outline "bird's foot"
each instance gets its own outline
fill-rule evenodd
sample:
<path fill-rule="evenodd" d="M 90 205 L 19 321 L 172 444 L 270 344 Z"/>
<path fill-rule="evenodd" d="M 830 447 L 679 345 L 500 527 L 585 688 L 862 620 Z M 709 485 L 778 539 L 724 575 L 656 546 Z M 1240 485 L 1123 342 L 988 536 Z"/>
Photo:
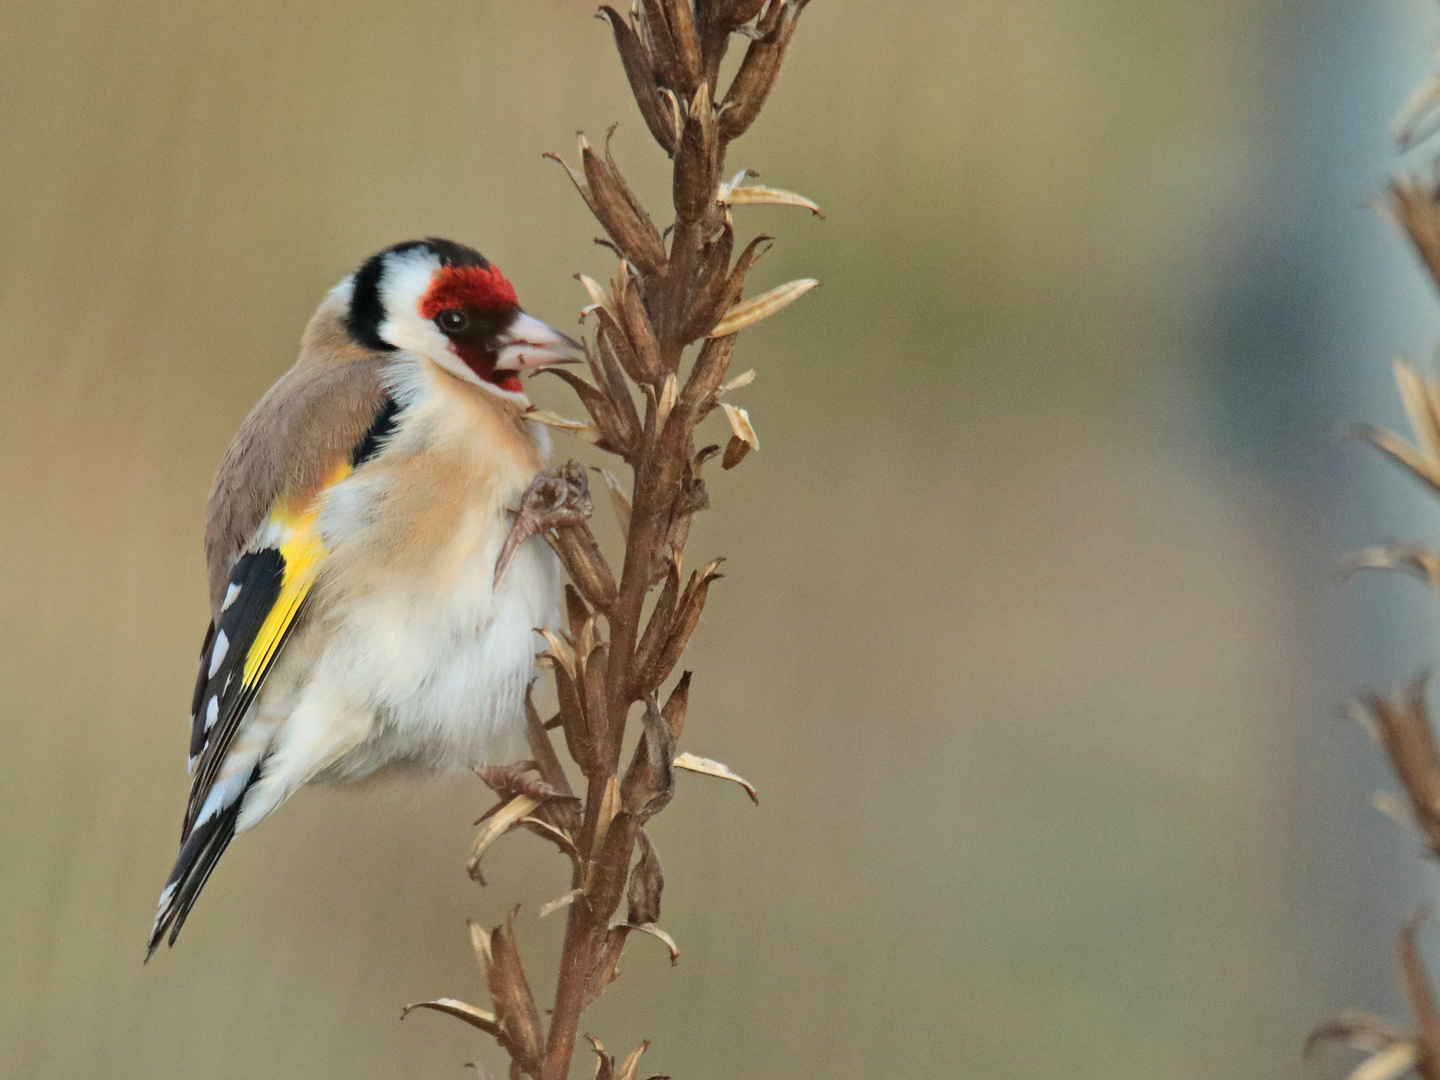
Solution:
<path fill-rule="evenodd" d="M 557 528 L 582 525 L 591 515 L 593 507 L 585 467 L 572 459 L 564 465 L 539 472 L 522 496 L 509 533 L 496 561 L 494 587 L 498 588 L 504 574 L 520 545 L 532 537 Z"/>

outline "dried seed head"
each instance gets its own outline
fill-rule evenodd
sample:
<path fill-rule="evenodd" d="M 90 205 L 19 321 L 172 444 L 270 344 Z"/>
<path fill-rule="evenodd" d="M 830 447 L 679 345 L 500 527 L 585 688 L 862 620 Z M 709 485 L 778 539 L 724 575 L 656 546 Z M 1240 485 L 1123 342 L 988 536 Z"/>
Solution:
<path fill-rule="evenodd" d="M 645 701 L 644 730 L 621 789 L 622 804 L 637 822 L 643 823 L 667 806 L 674 794 L 673 760 L 675 753 L 674 733 L 664 719 L 652 696 Z M 632 917 L 630 921 L 651 921 Z"/>
<path fill-rule="evenodd" d="M 726 93 L 718 119 L 718 135 L 722 142 L 728 143 L 743 134 L 755 120 L 774 86 L 789 48 L 803 4 L 795 2 L 779 3 L 773 1 L 757 28 L 759 36 L 751 42 L 741 66 Z"/>
<path fill-rule="evenodd" d="M 650 132 L 666 153 L 673 156 L 678 145 L 678 134 L 669 104 L 661 94 L 652 63 L 630 22 L 621 16 L 611 6 L 601 6 L 599 17 L 604 18 L 611 27 L 617 49 L 634 97 Z"/>
<path fill-rule="evenodd" d="M 608 145 L 604 161 L 597 155 L 582 136 L 580 142 L 581 160 L 591 197 L 587 201 L 592 211 L 622 254 L 648 275 L 662 275 L 666 268 L 666 253 L 660 234 L 624 181 L 609 154 Z"/>
<path fill-rule="evenodd" d="M 631 871 L 627 895 L 627 922 L 635 925 L 659 922 L 661 910 L 661 896 L 664 884 L 664 879 L 657 853 L 643 828 L 637 830 L 637 839 L 640 850 L 640 859 Z"/>
<path fill-rule="evenodd" d="M 544 536 L 562 562 L 574 583 L 586 600 L 602 612 L 607 612 L 615 600 L 617 589 L 615 579 L 603 554 L 588 526 L 562 528 Z"/>
<path fill-rule="evenodd" d="M 494 929 L 489 938 L 489 964 L 485 974 L 496 1016 L 502 1032 L 501 1037 L 517 1062 L 530 1072 L 537 1068 L 544 1052 L 544 1036 L 537 1009 L 525 975 L 514 937 L 513 922 L 515 914 L 513 909 L 505 924 Z"/>
<path fill-rule="evenodd" d="M 663 0 L 637 0 L 634 6 L 635 23 L 641 42 L 649 55 L 659 86 L 685 93 L 688 73 L 662 9 Z"/>
<path fill-rule="evenodd" d="M 675 157 L 673 199 L 679 222 L 693 223 L 700 221 L 714 203 L 719 181 L 719 151 L 715 113 L 712 104 L 708 84 L 702 83 L 696 91 L 687 110 L 679 148 Z"/>
<path fill-rule="evenodd" d="M 713 11 L 712 18 L 715 24 L 727 31 L 732 31 L 756 17 L 765 4 L 765 0 L 714 0 L 708 5 Z"/>
<path fill-rule="evenodd" d="M 722 468 L 726 470 L 733 469 L 741 463 L 751 450 L 751 444 L 738 436 L 732 436 L 726 445 L 722 462 Z"/>
<path fill-rule="evenodd" d="M 666 724 L 672 731 L 674 739 L 678 742 L 683 731 L 688 705 L 689 692 L 692 676 L 691 671 L 686 671 L 672 691 L 662 711 L 662 717 Z"/>
<path fill-rule="evenodd" d="M 527 725 L 527 742 L 538 773 L 552 789 L 564 795 L 574 795 L 564 769 L 559 760 L 550 737 L 535 708 L 530 692 L 527 687 L 525 702 Z"/>
<path fill-rule="evenodd" d="M 638 383 L 655 385 L 664 377 L 657 339 L 629 264 L 623 260 L 618 265 L 612 284 L 612 294 L 623 337 L 629 349 L 634 367 L 629 373 Z M 602 312 L 602 333 L 609 331 Z"/>

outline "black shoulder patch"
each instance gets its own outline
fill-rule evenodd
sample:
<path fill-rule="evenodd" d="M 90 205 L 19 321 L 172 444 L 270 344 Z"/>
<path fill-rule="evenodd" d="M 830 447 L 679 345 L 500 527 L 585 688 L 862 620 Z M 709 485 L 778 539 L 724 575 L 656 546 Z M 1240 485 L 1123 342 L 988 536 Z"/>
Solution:
<path fill-rule="evenodd" d="M 351 461 L 352 468 L 356 468 L 379 453 L 382 441 L 395 429 L 399 407 L 394 398 L 387 396 L 370 427 L 363 438 L 353 451 Z"/>

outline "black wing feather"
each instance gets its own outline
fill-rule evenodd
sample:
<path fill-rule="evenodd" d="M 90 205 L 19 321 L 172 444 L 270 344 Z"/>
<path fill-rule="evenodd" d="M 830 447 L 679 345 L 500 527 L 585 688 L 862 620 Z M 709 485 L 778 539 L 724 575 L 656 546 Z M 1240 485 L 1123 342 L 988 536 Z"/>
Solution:
<path fill-rule="evenodd" d="M 190 746 L 191 761 L 204 757 L 192 788 L 192 796 L 185 820 L 184 834 L 188 834 L 198 809 L 197 796 L 209 789 L 236 725 L 227 722 L 241 718 L 254 693 L 247 694 L 242 678 L 247 654 L 281 591 L 285 562 L 279 550 L 271 548 L 244 554 L 232 569 L 229 580 L 231 603 L 223 609 L 207 634 L 195 695 Z M 226 650 L 222 659 L 215 664 L 215 651 L 222 641 Z"/>
<path fill-rule="evenodd" d="M 195 901 L 233 837 L 246 794 L 261 777 L 265 761 L 258 761 L 234 799 L 197 824 L 199 812 L 213 787 L 237 733 L 270 668 L 257 672 L 249 684 L 244 677 L 246 662 L 260 632 L 283 590 L 286 565 L 284 555 L 273 547 L 243 553 L 230 570 L 225 605 L 206 631 L 192 704 L 190 759 L 193 776 L 178 856 L 167 882 L 149 943 L 147 960 L 166 936 L 172 946 Z M 382 452 L 395 427 L 400 406 L 387 395 L 364 436 L 352 450 L 351 465 L 356 469 Z M 279 656 L 291 632 L 300 622 L 307 601 L 301 600 L 299 609 L 287 625 L 270 659 Z"/>

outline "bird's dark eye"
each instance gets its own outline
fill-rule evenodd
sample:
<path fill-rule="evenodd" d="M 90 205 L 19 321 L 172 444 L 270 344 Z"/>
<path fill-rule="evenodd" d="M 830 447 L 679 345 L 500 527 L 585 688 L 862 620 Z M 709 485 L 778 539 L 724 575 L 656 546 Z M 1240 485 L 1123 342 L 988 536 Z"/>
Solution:
<path fill-rule="evenodd" d="M 461 309 L 448 309 L 439 313 L 434 320 L 441 330 L 449 334 L 460 333 L 467 329 L 470 323 L 469 316 Z"/>

